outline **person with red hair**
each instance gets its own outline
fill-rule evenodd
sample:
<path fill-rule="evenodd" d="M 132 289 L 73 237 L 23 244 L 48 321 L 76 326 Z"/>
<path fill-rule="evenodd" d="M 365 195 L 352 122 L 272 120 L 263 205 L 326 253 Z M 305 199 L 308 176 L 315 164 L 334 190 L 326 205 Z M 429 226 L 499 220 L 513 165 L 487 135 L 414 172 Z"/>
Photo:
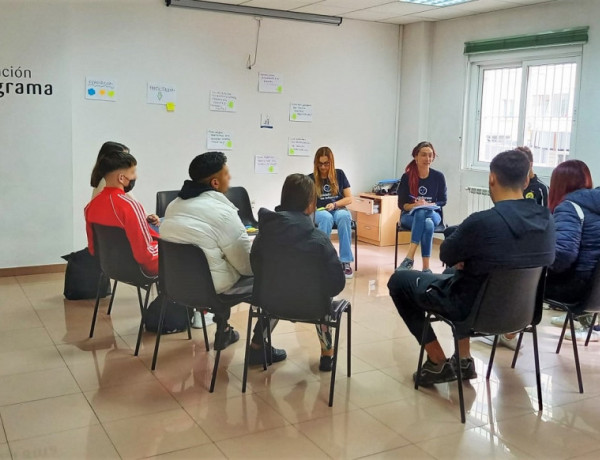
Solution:
<path fill-rule="evenodd" d="M 600 189 L 593 189 L 592 179 L 588 166 L 580 160 L 568 160 L 558 165 L 552 173 L 549 197 L 549 209 L 553 212 L 556 229 L 556 257 L 548 273 L 546 285 L 546 297 L 560 301 L 574 303 L 580 301 L 589 289 L 589 283 L 595 268 L 600 260 Z M 584 329 L 576 332 L 577 338 L 587 336 L 587 327 L 592 326 L 584 318 L 579 317 Z M 591 340 L 598 341 L 598 335 L 594 332 Z M 553 319 L 553 323 L 557 323 L 560 317 Z M 568 332 L 566 338 L 571 339 Z"/>
<path fill-rule="evenodd" d="M 398 193 L 398 205 L 401 211 L 400 223 L 403 228 L 411 230 L 411 240 L 407 255 L 398 268 L 402 270 L 411 270 L 414 264 L 414 259 L 417 247 L 421 244 L 421 251 L 423 263 L 422 272 L 431 273 L 430 266 L 430 261 L 434 229 L 441 221 L 441 208 L 447 203 L 447 192 L 445 178 L 442 173 L 430 167 L 431 163 L 436 159 L 436 151 L 430 142 L 424 141 L 416 145 L 412 152 L 413 160 L 408 164 L 400 182 Z"/>

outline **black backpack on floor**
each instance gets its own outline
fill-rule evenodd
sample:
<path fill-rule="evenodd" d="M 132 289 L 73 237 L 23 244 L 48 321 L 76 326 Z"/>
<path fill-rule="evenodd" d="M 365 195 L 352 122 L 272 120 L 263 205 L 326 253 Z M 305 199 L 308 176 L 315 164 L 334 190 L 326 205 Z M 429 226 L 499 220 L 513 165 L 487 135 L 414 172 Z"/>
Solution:
<path fill-rule="evenodd" d="M 191 319 L 193 315 L 193 311 L 182 305 L 173 302 L 169 302 L 165 311 L 162 334 L 169 334 L 187 331 L 188 323 L 188 318 Z M 160 317 L 160 312 L 163 300 L 163 296 L 159 294 L 149 305 L 145 315 L 145 327 L 146 331 L 156 333 L 158 329 L 158 325 Z"/>
<path fill-rule="evenodd" d="M 95 299 L 98 291 L 98 284 L 101 272 L 100 265 L 97 257 L 91 255 L 88 249 L 84 249 L 61 257 L 68 262 L 65 275 L 64 291 L 63 293 L 66 299 L 70 300 L 91 299 Z M 107 279 L 100 292 L 100 297 L 105 297 L 111 294 L 110 284 L 110 280 Z"/>

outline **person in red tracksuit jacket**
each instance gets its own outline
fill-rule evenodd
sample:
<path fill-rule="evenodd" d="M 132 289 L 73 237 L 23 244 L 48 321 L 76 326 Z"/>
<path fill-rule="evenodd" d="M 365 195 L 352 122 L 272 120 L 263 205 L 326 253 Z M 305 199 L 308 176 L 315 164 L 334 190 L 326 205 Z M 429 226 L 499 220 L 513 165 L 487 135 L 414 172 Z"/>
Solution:
<path fill-rule="evenodd" d="M 105 188 L 85 208 L 86 229 L 90 254 L 94 254 L 94 248 L 92 224 L 97 224 L 122 228 L 124 229 L 132 249 L 133 256 L 147 275 L 156 275 L 158 271 L 158 252 L 157 233 L 151 229 L 147 221 L 147 215 L 140 203 L 126 193 L 134 187 L 137 176 L 136 171 L 137 161 L 122 144 L 115 144 L 114 148 L 110 149 L 96 165 L 92 174 L 104 178 L 106 182 Z"/>

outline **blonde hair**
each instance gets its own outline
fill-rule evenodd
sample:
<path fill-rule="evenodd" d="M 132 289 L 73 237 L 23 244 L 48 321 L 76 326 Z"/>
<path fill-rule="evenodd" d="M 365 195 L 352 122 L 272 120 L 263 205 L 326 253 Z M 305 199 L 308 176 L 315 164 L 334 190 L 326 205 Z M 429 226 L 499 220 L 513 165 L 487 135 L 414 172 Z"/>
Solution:
<path fill-rule="evenodd" d="M 316 152 L 314 159 L 314 176 L 317 195 L 320 196 L 323 184 L 319 171 L 319 159 L 324 156 L 328 158 L 330 164 L 330 168 L 328 174 L 328 178 L 332 196 L 338 195 L 339 191 L 339 186 L 337 180 L 337 176 L 336 172 L 333 152 L 330 148 L 325 146 L 326 147 L 320 147 Z"/>

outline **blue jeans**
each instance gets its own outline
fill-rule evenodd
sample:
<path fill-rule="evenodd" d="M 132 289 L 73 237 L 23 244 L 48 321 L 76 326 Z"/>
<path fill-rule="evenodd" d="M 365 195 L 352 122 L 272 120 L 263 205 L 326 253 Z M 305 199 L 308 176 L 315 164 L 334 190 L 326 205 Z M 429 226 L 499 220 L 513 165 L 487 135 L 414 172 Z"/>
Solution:
<path fill-rule="evenodd" d="M 335 222 L 338 231 L 339 245 L 339 258 L 342 263 L 349 263 L 354 260 L 351 248 L 351 213 L 346 209 L 338 209 L 331 211 L 321 210 L 315 212 L 315 221 L 319 229 L 329 236 L 331 235 L 333 225 Z"/>
<path fill-rule="evenodd" d="M 410 214 L 407 212 L 402 212 L 400 222 L 402 227 L 406 229 L 411 229 L 411 243 L 416 244 L 421 244 L 421 256 L 427 258 L 431 257 L 431 252 L 433 241 L 433 235 L 435 227 L 440 224 L 441 220 L 440 214 L 433 210 L 429 209 L 419 209 Z"/>

